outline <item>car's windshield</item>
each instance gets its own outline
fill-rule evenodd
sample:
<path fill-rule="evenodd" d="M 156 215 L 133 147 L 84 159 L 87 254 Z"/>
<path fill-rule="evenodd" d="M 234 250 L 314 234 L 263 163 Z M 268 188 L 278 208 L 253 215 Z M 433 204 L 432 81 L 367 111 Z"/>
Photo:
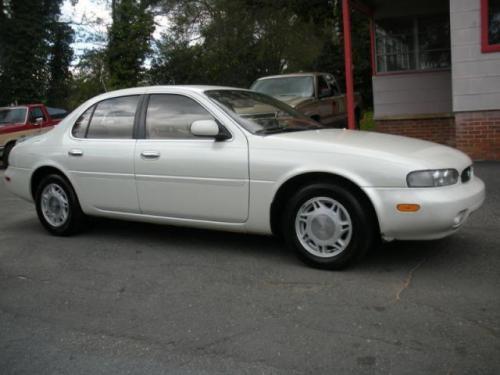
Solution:
<path fill-rule="evenodd" d="M 257 80 L 251 87 L 252 90 L 276 97 L 312 97 L 314 94 L 313 76 L 287 76 L 285 77 L 268 78 Z"/>
<path fill-rule="evenodd" d="M 232 90 L 209 90 L 204 93 L 218 104 L 233 118 L 242 126 L 253 134 L 266 134 L 293 131 L 310 130 L 324 128 L 321 124 L 301 114 L 285 104 L 273 98 L 266 95 L 250 91 Z"/>
<path fill-rule="evenodd" d="M 25 108 L 2 108 L 4 109 L 0 109 L 0 126 L 3 125 L 11 123 L 24 123 L 26 117 L 26 113 L 27 109 Z"/>

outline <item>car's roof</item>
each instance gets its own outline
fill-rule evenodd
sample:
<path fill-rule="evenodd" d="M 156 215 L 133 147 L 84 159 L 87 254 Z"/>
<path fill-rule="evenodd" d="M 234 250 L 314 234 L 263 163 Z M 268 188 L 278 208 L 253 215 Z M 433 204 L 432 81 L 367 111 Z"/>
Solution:
<path fill-rule="evenodd" d="M 119 96 L 138 95 L 160 93 L 186 93 L 190 92 L 197 93 L 202 93 L 211 90 L 236 90 L 247 91 L 249 89 L 223 86 L 207 85 L 157 85 L 155 86 L 146 86 L 122 89 L 106 92 L 92 98 L 91 101 L 97 101 L 111 98 Z"/>
<path fill-rule="evenodd" d="M 151 93 L 165 91 L 184 91 L 199 92 L 203 92 L 211 90 L 240 90 L 247 91 L 247 89 L 242 88 L 222 86 L 208 85 L 159 85 L 155 86 L 149 86 L 130 88 L 112 91 L 102 94 L 113 96 L 113 95 L 134 94 Z"/>
<path fill-rule="evenodd" d="M 310 76 L 320 75 L 327 74 L 329 73 L 315 72 L 299 72 L 297 73 L 292 73 L 276 75 L 266 76 L 258 78 L 257 80 L 272 79 L 290 77 Z"/>

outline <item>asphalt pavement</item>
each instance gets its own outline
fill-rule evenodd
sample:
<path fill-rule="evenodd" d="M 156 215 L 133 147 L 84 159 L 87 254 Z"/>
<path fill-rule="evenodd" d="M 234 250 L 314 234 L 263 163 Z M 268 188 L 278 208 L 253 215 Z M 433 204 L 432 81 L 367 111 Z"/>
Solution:
<path fill-rule="evenodd" d="M 443 240 L 427 242 L 393 242 L 373 251 L 356 267 L 340 272 L 314 270 L 304 265 L 275 238 L 104 220 L 97 220 L 92 229 L 75 237 L 61 238 L 51 236 L 39 225 L 33 205 L 11 195 L 0 182 L 0 374 L 377 374 L 500 374 L 500 163 L 476 163 L 476 174 L 486 181 L 487 200 L 458 233 Z"/>

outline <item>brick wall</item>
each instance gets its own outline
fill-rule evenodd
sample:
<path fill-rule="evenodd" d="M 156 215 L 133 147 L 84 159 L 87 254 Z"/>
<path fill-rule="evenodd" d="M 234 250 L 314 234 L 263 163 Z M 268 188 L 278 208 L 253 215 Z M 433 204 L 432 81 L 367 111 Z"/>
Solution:
<path fill-rule="evenodd" d="M 458 148 L 467 154 L 474 160 L 500 160 L 500 111 L 476 111 L 474 112 L 464 112 L 456 113 L 455 117 L 427 118 L 401 119 L 384 119 L 376 120 L 375 131 L 392 134 L 407 136 L 431 141 Z"/>
<path fill-rule="evenodd" d="M 455 114 L 456 138 L 456 146 L 475 160 L 500 160 L 500 111 L 480 111 L 476 112 L 461 112 Z"/>
<path fill-rule="evenodd" d="M 424 118 L 402 119 L 394 119 L 386 120 L 384 119 L 376 120 L 375 131 L 386 133 L 423 139 L 451 146 L 455 146 L 455 126 L 453 117 L 443 117 L 439 118 Z"/>

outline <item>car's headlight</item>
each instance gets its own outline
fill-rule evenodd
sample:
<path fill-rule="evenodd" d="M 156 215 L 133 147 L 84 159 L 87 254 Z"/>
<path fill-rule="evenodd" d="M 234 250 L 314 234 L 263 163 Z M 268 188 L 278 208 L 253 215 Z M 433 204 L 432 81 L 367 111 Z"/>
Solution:
<path fill-rule="evenodd" d="M 407 183 L 409 187 L 435 187 L 452 185 L 457 183 L 459 175 L 458 171 L 454 169 L 440 169 L 438 170 L 429 170 L 415 171 L 408 174 L 407 179 Z"/>

